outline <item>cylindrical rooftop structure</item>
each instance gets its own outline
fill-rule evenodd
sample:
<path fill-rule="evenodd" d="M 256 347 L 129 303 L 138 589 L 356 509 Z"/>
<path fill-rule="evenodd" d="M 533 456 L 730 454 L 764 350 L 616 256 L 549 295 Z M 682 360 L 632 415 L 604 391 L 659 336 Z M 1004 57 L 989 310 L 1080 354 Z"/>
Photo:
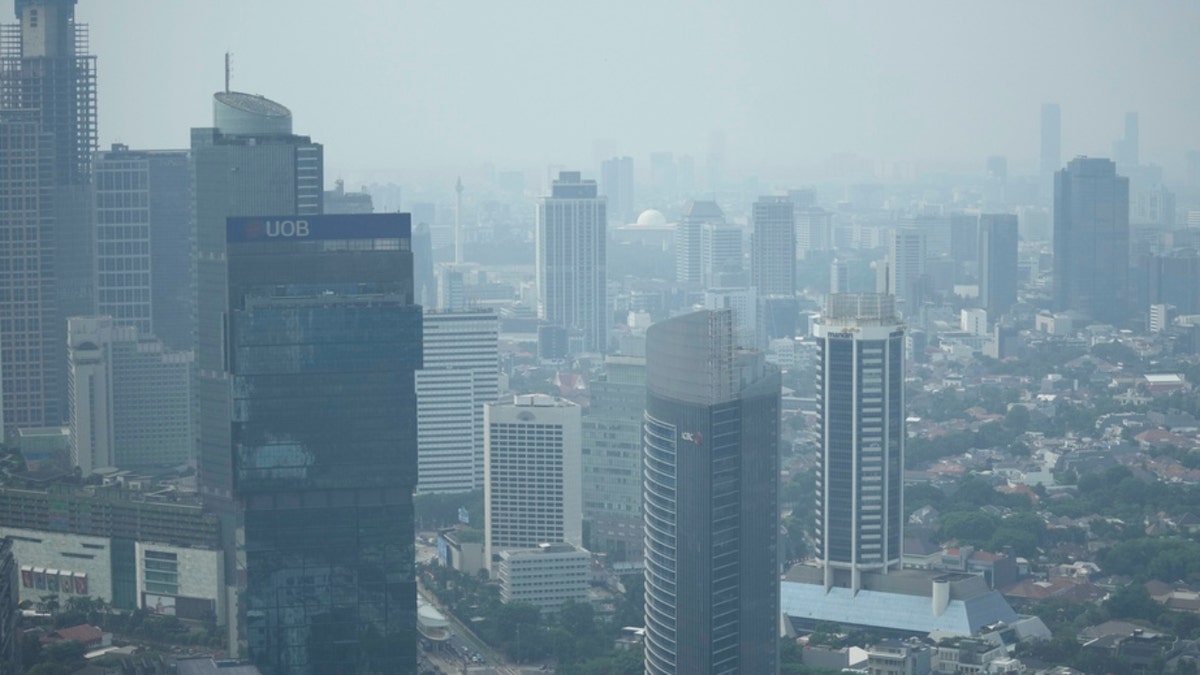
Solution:
<path fill-rule="evenodd" d="M 284 106 L 261 96 L 237 92 L 222 91 L 215 94 L 213 102 L 214 114 L 214 125 L 220 133 L 230 135 L 290 135 L 292 131 L 292 117 L 290 111 Z"/>

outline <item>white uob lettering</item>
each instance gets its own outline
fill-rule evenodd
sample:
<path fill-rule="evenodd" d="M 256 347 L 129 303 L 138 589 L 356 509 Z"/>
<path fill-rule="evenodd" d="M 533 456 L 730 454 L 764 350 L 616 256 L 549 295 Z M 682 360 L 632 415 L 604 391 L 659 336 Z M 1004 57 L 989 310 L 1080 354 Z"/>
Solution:
<path fill-rule="evenodd" d="M 265 225 L 265 229 L 267 237 L 307 237 L 309 234 L 309 223 L 305 220 L 284 220 L 282 221 L 267 221 Z"/>

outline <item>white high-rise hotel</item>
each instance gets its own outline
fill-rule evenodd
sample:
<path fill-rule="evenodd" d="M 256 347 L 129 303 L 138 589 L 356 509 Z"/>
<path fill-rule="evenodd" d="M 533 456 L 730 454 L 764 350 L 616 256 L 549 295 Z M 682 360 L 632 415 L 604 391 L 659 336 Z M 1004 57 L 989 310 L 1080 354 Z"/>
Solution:
<path fill-rule="evenodd" d="M 585 351 L 602 352 L 606 350 L 610 322 L 606 294 L 606 199 L 598 196 L 595 180 L 583 180 L 578 172 L 564 172 L 553 182 L 551 195 L 542 199 L 538 206 L 537 215 L 536 264 L 539 318 L 583 335 Z"/>
<path fill-rule="evenodd" d="M 581 457 L 581 411 L 579 406 L 569 401 L 540 394 L 515 396 L 512 402 L 485 405 L 485 558 L 490 569 L 493 555 L 502 550 L 532 548 L 544 543 L 569 543 L 578 546 L 582 544 Z"/>
<path fill-rule="evenodd" d="M 418 493 L 462 492 L 483 487 L 484 476 L 484 436 L 483 413 L 484 404 L 497 401 L 499 396 L 498 352 L 498 316 L 492 310 L 475 310 L 459 312 L 436 312 L 427 310 L 424 314 L 423 334 L 424 368 L 416 372 L 418 442 Z"/>

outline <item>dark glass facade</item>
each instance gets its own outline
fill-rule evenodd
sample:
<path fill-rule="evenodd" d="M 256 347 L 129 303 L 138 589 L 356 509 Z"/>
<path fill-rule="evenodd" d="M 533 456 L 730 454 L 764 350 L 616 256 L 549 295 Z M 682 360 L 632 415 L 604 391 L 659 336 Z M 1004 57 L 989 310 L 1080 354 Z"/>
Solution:
<path fill-rule="evenodd" d="M 1018 283 L 1018 222 L 1016 214 L 983 214 L 979 222 L 979 265 L 980 297 L 983 307 L 987 311 L 989 324 L 994 323 L 1009 311 L 1017 301 Z"/>
<path fill-rule="evenodd" d="M 366 215 L 229 219 L 229 304 L 225 358 L 231 381 L 234 486 L 239 518 L 238 567 L 246 574 L 239 615 L 249 657 L 268 675 L 323 673 L 401 673 L 415 670 L 416 627 L 412 495 L 416 482 L 416 410 L 414 372 L 422 366 L 421 308 L 414 304 L 408 214 Z"/>
<path fill-rule="evenodd" d="M 646 673 L 771 673 L 778 669 L 779 574 L 777 561 L 778 491 L 779 376 L 754 353 L 733 353 L 731 310 L 696 312 L 653 325 L 647 336 L 647 393 L 644 428 L 644 460 Z"/>
<path fill-rule="evenodd" d="M 1128 322 L 1130 309 L 1129 270 L 1130 266 L 1129 179 L 1116 175 L 1116 165 L 1109 159 L 1077 157 L 1055 175 L 1053 247 L 1054 259 L 1054 298 L 1056 309 L 1077 311 L 1098 322 L 1121 326 Z"/>

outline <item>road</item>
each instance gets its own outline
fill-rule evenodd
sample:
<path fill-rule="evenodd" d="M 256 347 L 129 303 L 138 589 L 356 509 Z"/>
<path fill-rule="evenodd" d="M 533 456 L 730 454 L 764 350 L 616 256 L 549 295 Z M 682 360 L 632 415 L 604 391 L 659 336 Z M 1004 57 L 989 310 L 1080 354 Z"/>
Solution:
<path fill-rule="evenodd" d="M 464 672 L 503 675 L 522 675 L 522 669 L 506 661 L 503 655 L 495 651 L 479 638 L 452 613 L 439 602 L 434 594 L 428 591 L 422 582 L 418 579 L 418 591 L 425 600 L 436 607 L 448 620 L 452 629 L 451 644 L 459 654 L 466 650 L 479 653 L 486 661 L 486 665 L 472 664 L 460 658 L 441 658 L 442 662 L 449 662 L 459 670 L 449 671 L 456 673 Z"/>

